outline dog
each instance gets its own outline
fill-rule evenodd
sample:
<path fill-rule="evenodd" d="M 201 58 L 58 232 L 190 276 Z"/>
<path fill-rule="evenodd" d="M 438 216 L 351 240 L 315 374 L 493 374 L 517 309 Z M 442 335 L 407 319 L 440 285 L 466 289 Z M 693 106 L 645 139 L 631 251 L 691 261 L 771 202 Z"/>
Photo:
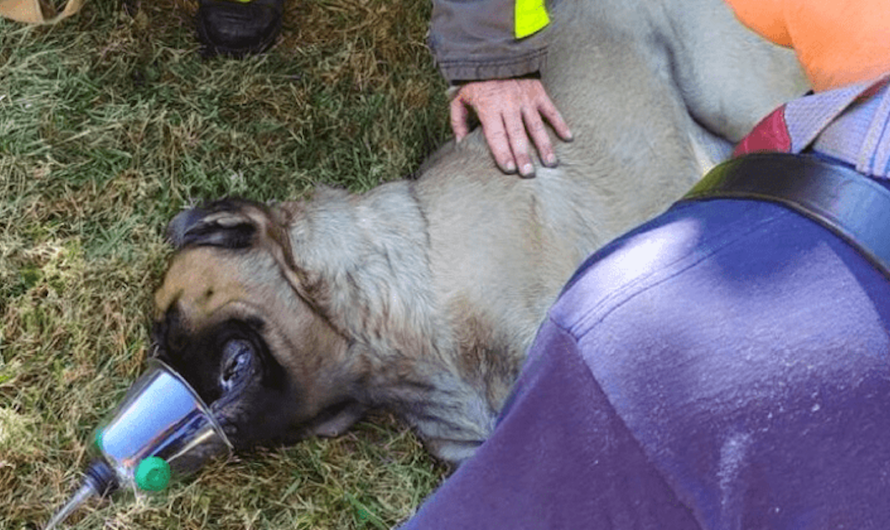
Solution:
<path fill-rule="evenodd" d="M 154 354 L 183 375 L 209 405 L 237 449 L 255 445 L 290 444 L 309 436 L 337 436 L 372 409 L 389 409 L 412 425 L 435 457 L 456 464 L 468 459 L 492 431 L 539 326 L 567 279 L 586 256 L 616 236 L 664 210 L 693 185 L 707 169 L 727 156 L 732 145 L 778 104 L 803 94 L 807 87 L 793 54 L 769 45 L 738 24 L 721 0 L 579 0 L 553 2 L 549 62 L 541 74 L 547 90 L 575 133 L 574 142 L 557 144 L 558 168 L 537 167 L 536 178 L 524 179 L 499 173 L 478 131 L 460 143 L 449 142 L 427 160 L 416 179 L 389 182 L 360 195 L 329 188 L 317 188 L 310 200 L 267 205 L 240 200 L 222 200 L 181 212 L 170 223 L 167 236 L 176 250 L 155 299 Z"/>

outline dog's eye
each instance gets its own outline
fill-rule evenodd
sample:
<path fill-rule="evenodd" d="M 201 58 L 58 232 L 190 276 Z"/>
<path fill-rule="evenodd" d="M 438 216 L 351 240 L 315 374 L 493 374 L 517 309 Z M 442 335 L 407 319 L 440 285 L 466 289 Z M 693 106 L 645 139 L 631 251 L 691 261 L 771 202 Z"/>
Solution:
<path fill-rule="evenodd" d="M 224 391 L 230 390 L 250 374 L 254 358 L 254 351 L 251 343 L 242 339 L 233 339 L 226 342 L 223 348 L 222 363 L 222 369 L 220 373 L 220 385 Z"/>

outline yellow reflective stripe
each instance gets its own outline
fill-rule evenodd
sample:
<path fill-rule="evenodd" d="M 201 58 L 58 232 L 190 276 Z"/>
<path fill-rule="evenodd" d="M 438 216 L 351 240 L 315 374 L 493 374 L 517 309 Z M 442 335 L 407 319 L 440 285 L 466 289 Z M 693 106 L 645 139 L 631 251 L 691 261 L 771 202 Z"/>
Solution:
<path fill-rule="evenodd" d="M 549 17 L 545 7 L 545 0 L 515 0 L 514 21 L 514 33 L 516 38 L 519 39 L 529 36 L 539 31 L 549 24 Z"/>

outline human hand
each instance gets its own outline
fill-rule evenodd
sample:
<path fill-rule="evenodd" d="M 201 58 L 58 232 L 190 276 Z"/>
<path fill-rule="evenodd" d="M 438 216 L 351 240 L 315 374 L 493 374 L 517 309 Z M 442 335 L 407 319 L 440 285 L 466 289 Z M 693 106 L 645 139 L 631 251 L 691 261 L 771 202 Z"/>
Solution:
<path fill-rule="evenodd" d="M 457 141 L 461 141 L 470 131 L 468 122 L 471 108 L 476 113 L 483 129 L 483 133 L 498 166 L 506 173 L 515 173 L 517 169 L 522 177 L 534 177 L 534 168 L 529 151 L 529 135 L 544 165 L 551 167 L 557 165 L 557 160 L 544 124 L 545 118 L 563 141 L 571 141 L 572 135 L 567 125 L 547 94 L 540 79 L 500 79 L 498 80 L 475 81 L 462 85 L 450 105 L 451 126 Z"/>

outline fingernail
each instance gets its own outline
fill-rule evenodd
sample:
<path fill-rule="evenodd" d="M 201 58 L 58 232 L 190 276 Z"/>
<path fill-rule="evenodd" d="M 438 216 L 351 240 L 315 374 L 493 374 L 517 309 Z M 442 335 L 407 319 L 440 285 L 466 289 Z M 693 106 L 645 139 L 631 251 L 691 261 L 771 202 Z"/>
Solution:
<path fill-rule="evenodd" d="M 525 164 L 521 167 L 520 172 L 521 176 L 525 177 L 529 177 L 534 176 L 534 166 L 530 163 L 526 163 L 528 164 Z"/>
<path fill-rule="evenodd" d="M 516 172 L 516 166 L 514 162 L 510 161 L 505 164 L 504 165 L 504 171 L 507 173 L 512 173 Z"/>
<path fill-rule="evenodd" d="M 544 164 L 548 167 L 555 167 L 558 165 L 558 161 L 555 155 L 553 154 L 549 154 L 551 155 L 546 156 L 544 160 Z"/>

